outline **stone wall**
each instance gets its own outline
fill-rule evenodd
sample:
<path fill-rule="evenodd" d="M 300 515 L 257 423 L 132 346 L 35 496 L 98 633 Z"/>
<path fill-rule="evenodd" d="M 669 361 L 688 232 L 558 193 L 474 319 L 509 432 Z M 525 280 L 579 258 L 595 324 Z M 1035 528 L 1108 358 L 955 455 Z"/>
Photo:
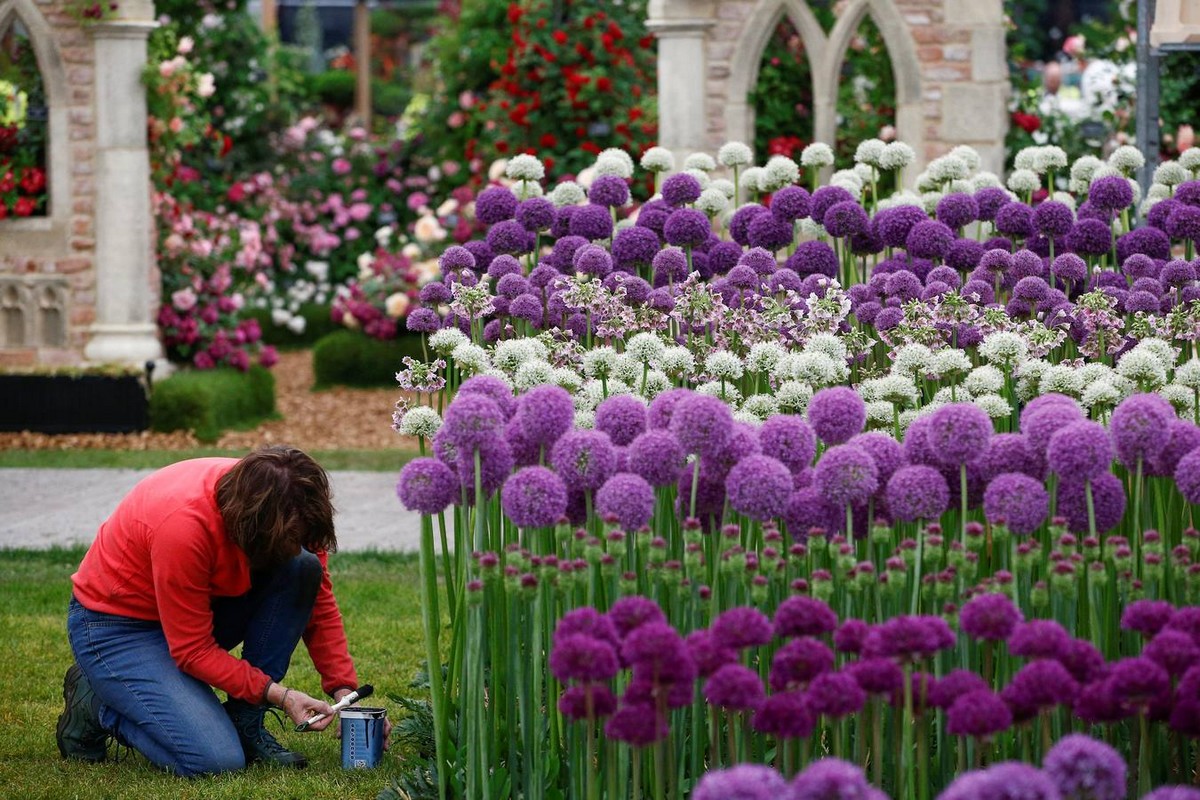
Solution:
<path fill-rule="evenodd" d="M 814 84 L 814 128 L 816 140 L 831 142 L 836 135 L 836 98 L 845 52 L 863 17 L 870 14 L 887 44 L 895 75 L 898 136 L 915 148 L 919 162 L 905 173 L 910 180 L 925 162 L 960 144 L 970 144 L 981 152 L 985 169 L 1002 171 L 1007 117 L 1008 79 L 1001 0 L 843 0 L 836 24 L 827 35 L 803 0 L 651 0 L 648 25 L 659 36 L 659 89 L 661 144 L 682 153 L 700 149 L 712 152 L 725 140 L 753 141 L 753 110 L 746 97 L 755 84 L 763 51 L 778 22 L 786 15 L 804 38 Z"/>

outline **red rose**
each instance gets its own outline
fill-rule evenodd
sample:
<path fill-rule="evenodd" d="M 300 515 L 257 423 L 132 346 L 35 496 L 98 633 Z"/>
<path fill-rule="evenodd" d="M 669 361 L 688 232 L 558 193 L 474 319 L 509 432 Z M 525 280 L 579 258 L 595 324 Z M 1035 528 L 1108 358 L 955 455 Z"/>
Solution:
<path fill-rule="evenodd" d="M 568 42 L 568 37 L 567 33 L 561 30 L 556 30 L 552 35 L 556 43 L 560 45 L 564 45 Z"/>
<path fill-rule="evenodd" d="M 228 200 L 232 202 L 241 202 L 245 197 L 246 193 L 243 185 L 241 182 L 237 182 L 230 187 L 227 193 Z"/>
<path fill-rule="evenodd" d="M 16 186 L 16 179 L 14 174 L 10 169 L 1 174 L 0 175 L 0 193 L 5 193 L 13 191 Z"/>
<path fill-rule="evenodd" d="M 22 217 L 28 217 L 35 211 L 36 204 L 33 199 L 26 197 L 19 197 L 15 202 L 13 210 L 16 215 Z"/>
<path fill-rule="evenodd" d="M 605 76 L 602 76 L 597 79 L 596 87 L 599 91 L 606 92 L 612 91 L 612 80 Z"/>
<path fill-rule="evenodd" d="M 36 167 L 28 167 L 23 169 L 20 184 L 25 193 L 32 195 L 41 191 L 45 186 L 45 175 L 43 171 Z"/>
<path fill-rule="evenodd" d="M 1019 111 L 1012 112 L 1012 121 L 1019 127 L 1031 134 L 1039 129 L 1041 124 L 1040 118 L 1034 115 Z"/>
<path fill-rule="evenodd" d="M 541 147 L 547 149 L 554 149 L 557 145 L 557 139 L 552 133 L 546 133 L 541 136 L 539 142 Z"/>

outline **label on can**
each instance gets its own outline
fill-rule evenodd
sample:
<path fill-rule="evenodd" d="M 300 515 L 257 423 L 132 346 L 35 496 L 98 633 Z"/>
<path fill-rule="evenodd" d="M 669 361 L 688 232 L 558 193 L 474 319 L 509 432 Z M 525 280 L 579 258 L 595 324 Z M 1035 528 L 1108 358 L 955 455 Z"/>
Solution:
<path fill-rule="evenodd" d="M 382 758 L 386 715 L 386 708 L 350 707 L 340 711 L 341 724 L 342 765 L 344 769 L 354 769 L 371 768 L 378 766 Z"/>

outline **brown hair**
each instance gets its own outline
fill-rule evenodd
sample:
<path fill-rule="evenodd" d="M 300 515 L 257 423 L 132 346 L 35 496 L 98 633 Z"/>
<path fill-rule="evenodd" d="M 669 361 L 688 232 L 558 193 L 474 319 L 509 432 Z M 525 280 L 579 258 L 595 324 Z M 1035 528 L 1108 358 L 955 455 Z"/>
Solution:
<path fill-rule="evenodd" d="M 312 458 L 300 450 L 289 446 L 275 445 L 259 448 L 243 458 L 216 483 L 216 499 L 228 536 L 249 556 L 252 566 L 260 568 L 277 565 L 296 555 L 300 545 L 311 552 L 335 550 L 336 545 L 331 494 L 327 474 Z"/>

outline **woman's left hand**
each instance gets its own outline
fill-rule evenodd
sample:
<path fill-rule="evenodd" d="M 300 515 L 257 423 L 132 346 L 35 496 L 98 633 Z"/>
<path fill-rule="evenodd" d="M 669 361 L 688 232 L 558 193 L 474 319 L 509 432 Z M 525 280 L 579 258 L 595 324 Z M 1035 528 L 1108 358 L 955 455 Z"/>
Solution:
<path fill-rule="evenodd" d="M 384 722 L 384 741 L 383 746 L 384 750 L 388 749 L 390 745 L 390 736 L 392 729 L 392 721 L 385 717 Z M 351 689 L 340 689 L 335 692 L 333 696 L 335 703 L 340 701 L 342 698 L 351 693 Z M 340 739 L 341 737 L 341 726 L 340 724 L 335 727 L 335 736 Z"/>

